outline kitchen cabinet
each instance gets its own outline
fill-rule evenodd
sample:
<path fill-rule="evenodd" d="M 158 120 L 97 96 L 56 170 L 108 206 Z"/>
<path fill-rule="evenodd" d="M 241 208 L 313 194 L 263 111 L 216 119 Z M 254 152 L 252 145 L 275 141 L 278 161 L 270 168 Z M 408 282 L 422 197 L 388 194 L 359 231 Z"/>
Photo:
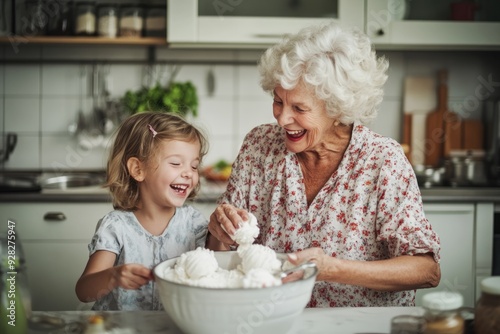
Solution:
<path fill-rule="evenodd" d="M 230 0 L 219 0 L 215 1 L 201 0 L 168 0 L 167 40 L 171 47 L 230 46 L 250 47 L 255 46 L 266 46 L 276 43 L 281 38 L 283 34 L 294 33 L 304 27 L 321 22 L 332 17 L 343 25 L 357 26 L 363 30 L 364 18 L 364 0 L 352 0 L 291 1 L 281 2 Z M 307 17 L 298 17 L 304 13 Z"/>
<path fill-rule="evenodd" d="M 343 25 L 356 26 L 366 31 L 377 49 L 396 50 L 500 50 L 500 19 L 491 14 L 481 21 L 451 21 L 448 16 L 451 0 L 440 3 L 438 7 L 434 2 L 399 0 L 347 0 L 329 1 L 333 5 L 331 14 L 327 9 L 324 15 L 307 17 L 294 17 L 293 11 L 284 7 L 281 11 L 272 5 L 259 6 L 258 1 L 226 0 L 209 1 L 201 0 L 168 0 L 167 41 L 171 47 L 266 47 L 277 42 L 283 34 L 296 32 L 301 28 L 324 21 L 328 18 L 332 18 Z M 498 4 L 493 0 L 485 0 L 486 5 L 483 11 L 496 12 Z M 316 2 L 304 2 L 300 5 L 307 7 L 319 6 Z M 410 12 L 425 13 L 425 15 L 415 15 L 406 17 Z M 293 6 L 293 2 L 286 2 L 289 6 Z"/>
<path fill-rule="evenodd" d="M 78 300 L 75 293 L 75 285 L 87 262 L 88 256 L 88 250 L 87 246 L 93 235 L 98 220 L 113 209 L 110 202 L 91 203 L 24 203 L 0 203 L 0 218 L 2 222 L 2 232 L 6 229 L 8 219 L 15 222 L 15 230 L 24 250 L 26 260 L 27 274 L 32 301 L 33 310 L 45 311 L 52 310 L 77 310 L 88 309 L 92 304 L 83 303 Z"/>
<path fill-rule="evenodd" d="M 410 10 L 431 12 L 427 15 L 433 19 L 402 19 L 398 18 L 397 4 L 400 3 L 410 7 L 427 6 L 423 1 L 416 1 L 408 2 L 404 0 L 366 0 L 366 17 L 365 28 L 366 32 L 378 49 L 404 50 L 409 49 L 431 49 L 435 50 L 458 49 L 472 49 L 477 50 L 500 49 L 500 20 L 482 21 L 451 21 L 445 16 L 439 20 L 432 16 L 432 12 L 437 10 L 433 4 L 421 10 L 417 8 L 410 8 Z"/>
<path fill-rule="evenodd" d="M 423 295 L 432 291 L 452 291 L 461 293 L 464 298 L 464 305 L 473 307 L 475 304 L 476 277 L 475 276 L 475 247 L 476 205 L 472 203 L 442 204 L 431 203 L 433 204 L 424 204 L 424 209 L 426 216 L 433 228 L 440 237 L 441 245 L 441 280 L 438 287 L 430 289 L 423 289 L 417 290 L 416 303 L 420 307 Z"/>

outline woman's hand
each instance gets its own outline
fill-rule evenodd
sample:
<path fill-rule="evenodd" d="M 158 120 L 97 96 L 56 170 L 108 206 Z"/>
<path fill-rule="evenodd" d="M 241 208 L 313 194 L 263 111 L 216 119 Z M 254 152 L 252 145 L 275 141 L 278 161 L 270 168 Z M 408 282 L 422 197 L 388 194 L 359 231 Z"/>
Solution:
<path fill-rule="evenodd" d="M 233 235 L 241 222 L 249 219 L 248 212 L 242 209 L 238 209 L 231 205 L 227 204 L 222 204 L 217 207 L 215 211 L 211 214 L 208 228 L 210 235 L 218 240 L 223 245 L 226 250 L 231 246 L 236 246 L 236 243 L 231 239 L 230 235 Z M 207 245 L 211 244 L 207 241 Z M 214 247 L 208 247 L 212 249 Z"/>
<path fill-rule="evenodd" d="M 306 249 L 302 251 L 297 252 L 288 254 L 288 259 L 291 263 L 295 265 L 299 265 L 305 262 L 313 262 L 317 266 L 318 272 L 317 280 L 319 281 L 324 280 L 327 275 L 327 271 L 331 271 L 332 268 L 330 266 L 334 265 L 335 259 L 325 254 L 321 248 L 312 248 Z"/>
<path fill-rule="evenodd" d="M 149 269 L 139 264 L 126 264 L 114 267 L 112 277 L 115 282 L 115 286 L 127 289 L 133 290 L 137 289 L 146 284 L 153 279 L 152 270 Z"/>

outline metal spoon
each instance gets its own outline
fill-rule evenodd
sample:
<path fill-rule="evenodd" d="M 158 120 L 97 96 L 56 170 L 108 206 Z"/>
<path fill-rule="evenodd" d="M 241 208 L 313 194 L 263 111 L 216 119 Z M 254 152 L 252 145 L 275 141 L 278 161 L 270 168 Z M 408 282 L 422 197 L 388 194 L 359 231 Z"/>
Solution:
<path fill-rule="evenodd" d="M 303 278 L 306 269 L 311 268 L 315 268 L 316 264 L 312 262 L 306 262 L 299 265 L 284 271 L 276 273 L 275 276 L 276 278 L 280 279 L 285 283 L 286 283 L 298 280 Z M 292 274 L 298 272 L 302 272 L 301 274 L 293 275 Z"/>

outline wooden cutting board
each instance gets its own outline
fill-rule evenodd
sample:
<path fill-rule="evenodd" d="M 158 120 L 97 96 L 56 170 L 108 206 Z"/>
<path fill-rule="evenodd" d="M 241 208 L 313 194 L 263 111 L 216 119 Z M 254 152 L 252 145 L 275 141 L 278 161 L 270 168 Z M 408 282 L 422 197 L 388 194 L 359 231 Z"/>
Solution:
<path fill-rule="evenodd" d="M 461 117 L 457 114 L 453 112 L 449 111 L 445 113 L 444 124 L 444 141 L 443 156 L 449 159 L 451 151 L 457 150 L 461 150 L 463 147 L 463 123 Z"/>
<path fill-rule="evenodd" d="M 407 156 L 413 165 L 419 165 L 424 164 L 425 138 L 425 120 L 428 113 L 436 109 L 436 81 L 435 77 L 427 76 L 409 76 L 405 78 L 404 87 L 404 95 L 403 106 L 404 118 L 402 140 L 406 148 Z"/>
<path fill-rule="evenodd" d="M 462 136 L 462 148 L 466 150 L 482 150 L 485 148 L 484 143 L 484 138 L 483 125 L 482 121 L 478 120 L 464 120 L 462 128 L 463 131 Z"/>
<path fill-rule="evenodd" d="M 401 142 L 405 155 L 410 162 L 411 164 L 412 162 L 411 150 L 412 120 L 412 114 L 406 113 L 404 113 L 403 122 L 403 129 L 402 142 Z"/>
<path fill-rule="evenodd" d="M 448 89 L 447 82 L 448 74 L 446 70 L 440 70 L 438 78 L 438 104 L 436 110 L 427 115 L 426 125 L 425 146 L 425 165 L 436 167 L 440 167 L 443 156 L 445 135 L 444 120 L 448 110 L 447 99 L 448 101 Z"/>

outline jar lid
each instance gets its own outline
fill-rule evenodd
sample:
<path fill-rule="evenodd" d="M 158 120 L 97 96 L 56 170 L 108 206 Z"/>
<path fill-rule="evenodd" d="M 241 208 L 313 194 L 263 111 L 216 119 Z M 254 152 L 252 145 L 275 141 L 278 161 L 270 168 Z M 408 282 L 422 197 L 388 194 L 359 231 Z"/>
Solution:
<path fill-rule="evenodd" d="M 494 276 L 496 277 L 491 277 L 483 279 L 481 282 L 481 291 L 487 293 L 496 295 L 500 295 L 500 276 Z"/>
<path fill-rule="evenodd" d="M 443 291 L 445 292 L 435 292 L 429 293 L 424 295 L 422 301 L 422 305 L 426 308 L 434 310 L 439 310 L 444 311 L 457 309 L 463 306 L 463 296 L 459 293 L 453 292 L 449 292 Z"/>

